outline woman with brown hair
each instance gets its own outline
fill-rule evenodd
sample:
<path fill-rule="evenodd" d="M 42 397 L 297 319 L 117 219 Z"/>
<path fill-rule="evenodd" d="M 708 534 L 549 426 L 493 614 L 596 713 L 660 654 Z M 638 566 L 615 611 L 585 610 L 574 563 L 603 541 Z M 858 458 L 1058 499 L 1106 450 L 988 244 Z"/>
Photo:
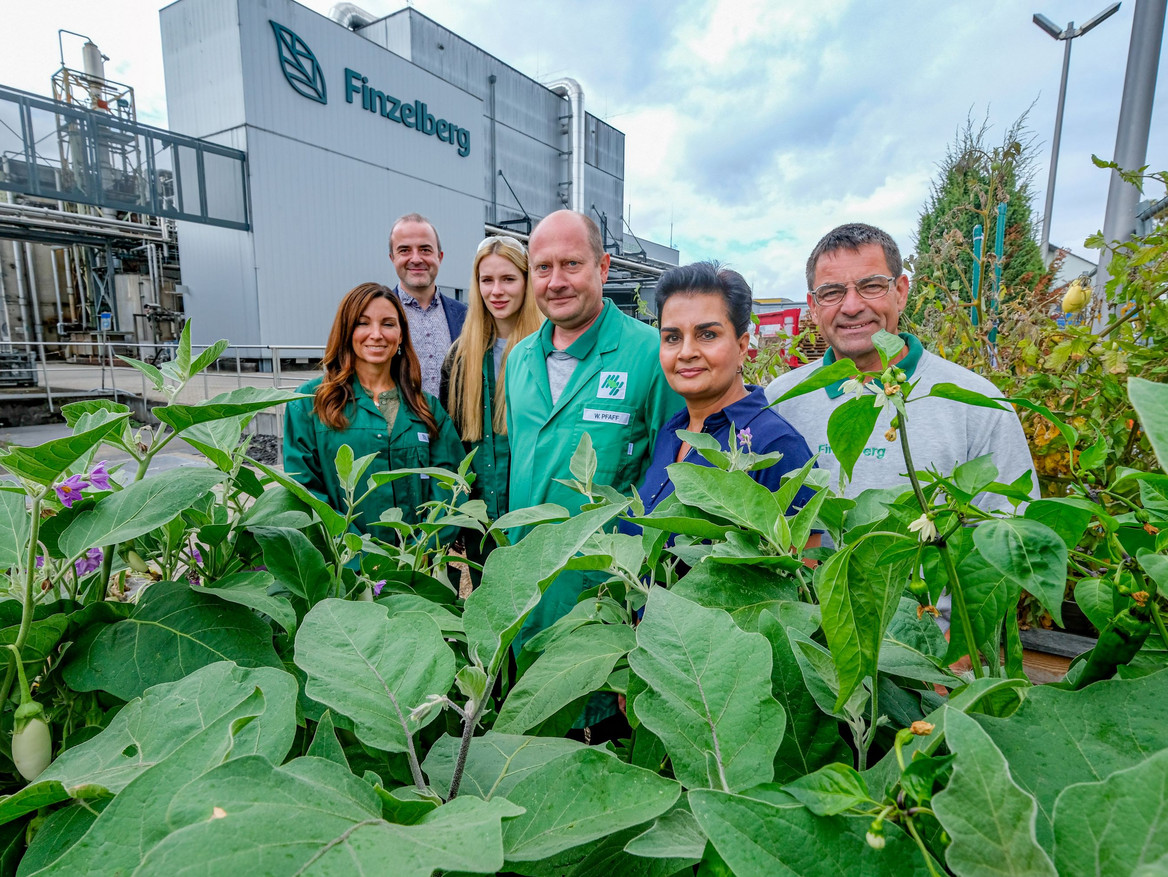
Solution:
<path fill-rule="evenodd" d="M 350 445 L 355 458 L 370 454 L 377 455 L 367 471 L 373 473 L 406 468 L 438 467 L 456 470 L 464 455 L 456 430 L 438 401 L 421 390 L 421 368 L 410 341 L 408 320 L 394 291 L 376 283 L 363 283 L 347 293 L 339 305 L 322 362 L 324 375 L 298 388 L 313 398 L 291 402 L 286 407 L 283 447 L 285 472 L 338 511 L 346 511 L 346 495 L 335 470 L 335 457 L 341 445 Z M 419 518 L 417 507 L 424 501 L 441 498 L 435 481 L 423 475 L 410 475 L 377 488 L 359 507 L 354 527 L 365 534 L 387 509 L 400 508 L 405 522 L 414 524 Z M 364 485 L 358 486 L 357 496 L 364 492 Z"/>

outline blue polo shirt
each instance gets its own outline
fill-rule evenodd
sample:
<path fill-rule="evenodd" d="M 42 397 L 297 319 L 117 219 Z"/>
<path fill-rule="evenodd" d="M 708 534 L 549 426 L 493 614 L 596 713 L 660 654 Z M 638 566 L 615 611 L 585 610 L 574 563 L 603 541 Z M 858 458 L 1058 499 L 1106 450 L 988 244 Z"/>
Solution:
<path fill-rule="evenodd" d="M 756 454 L 783 452 L 783 458 L 772 466 L 748 473 L 753 479 L 773 492 L 779 488 L 783 474 L 802 468 L 812 456 L 807 443 L 788 421 L 769 407 L 762 387 L 749 385 L 747 396 L 706 418 L 702 431 L 716 438 L 723 450 L 729 450 L 731 429 L 741 432 L 750 429 L 750 450 Z M 658 433 L 651 461 L 638 492 L 648 514 L 675 489 L 665 468 L 675 462 L 682 443 L 675 431 L 689 427 L 689 412 L 683 409 L 667 421 Z M 814 494 L 809 487 L 802 487 L 792 503 L 792 511 L 801 508 Z M 683 461 L 708 466 L 713 465 L 691 448 Z"/>

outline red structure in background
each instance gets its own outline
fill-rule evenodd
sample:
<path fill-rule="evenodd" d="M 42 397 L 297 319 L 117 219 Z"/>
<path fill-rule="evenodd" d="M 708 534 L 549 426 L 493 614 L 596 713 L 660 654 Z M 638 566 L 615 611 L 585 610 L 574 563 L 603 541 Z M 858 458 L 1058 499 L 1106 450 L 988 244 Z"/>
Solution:
<path fill-rule="evenodd" d="M 790 308 L 759 314 L 756 330 L 759 347 L 776 342 L 767 339 L 774 339 L 781 334 L 788 338 L 796 336 L 800 331 L 801 308 L 797 306 Z M 781 354 L 790 366 L 794 367 L 802 363 L 800 359 L 783 346 L 781 350 Z"/>

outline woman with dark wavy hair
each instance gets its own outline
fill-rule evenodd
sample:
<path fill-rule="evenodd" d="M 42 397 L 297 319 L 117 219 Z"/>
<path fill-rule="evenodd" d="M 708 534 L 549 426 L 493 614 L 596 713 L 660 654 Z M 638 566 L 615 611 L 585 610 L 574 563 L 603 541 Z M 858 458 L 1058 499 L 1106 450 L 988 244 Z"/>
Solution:
<path fill-rule="evenodd" d="M 375 453 L 369 474 L 405 468 L 437 467 L 456 469 L 464 454 L 456 429 L 436 399 L 421 390 L 421 369 L 410 340 L 408 320 L 394 291 L 377 283 L 364 283 L 349 291 L 339 304 L 322 362 L 324 375 L 299 387 L 299 392 L 313 396 L 287 404 L 283 444 L 285 472 L 340 512 L 345 510 L 346 497 L 335 470 L 335 456 L 341 445 L 350 445 L 355 458 Z M 439 496 L 434 480 L 413 474 L 376 489 L 359 508 L 355 526 L 361 532 L 367 532 L 386 510 L 399 507 L 407 524 L 418 521 L 417 506 Z"/>

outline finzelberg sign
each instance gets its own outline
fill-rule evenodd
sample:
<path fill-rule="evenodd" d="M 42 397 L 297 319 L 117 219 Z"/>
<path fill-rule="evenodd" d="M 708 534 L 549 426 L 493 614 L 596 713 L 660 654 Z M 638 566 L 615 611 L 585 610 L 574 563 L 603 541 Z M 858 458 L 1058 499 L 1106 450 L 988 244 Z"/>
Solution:
<path fill-rule="evenodd" d="M 346 66 L 344 73 L 346 103 L 352 104 L 359 94 L 362 109 L 457 147 L 458 154 L 464 158 L 470 154 L 470 130 L 442 118 L 435 118 L 428 110 L 427 104 L 419 100 L 404 101 L 388 93 L 369 86 L 368 77 Z M 313 52 L 298 35 L 274 21 L 270 21 L 275 37 L 282 71 L 289 84 L 299 95 L 323 104 L 327 104 L 327 87 L 323 71 Z"/>

